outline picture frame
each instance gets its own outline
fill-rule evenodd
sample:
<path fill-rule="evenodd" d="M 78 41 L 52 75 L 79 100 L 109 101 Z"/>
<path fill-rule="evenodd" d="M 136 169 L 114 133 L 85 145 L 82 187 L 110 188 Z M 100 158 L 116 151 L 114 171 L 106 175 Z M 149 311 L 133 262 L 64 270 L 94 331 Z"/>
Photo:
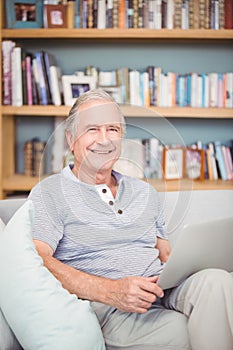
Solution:
<path fill-rule="evenodd" d="M 63 75 L 62 78 L 62 82 L 64 97 L 64 101 L 65 105 L 72 106 L 75 102 L 78 97 L 84 93 L 96 87 L 96 81 L 94 77 L 92 76 L 88 76 L 82 75 L 84 76 L 70 75 Z"/>
<path fill-rule="evenodd" d="M 163 154 L 163 169 L 164 179 L 167 180 L 172 180 L 179 179 L 183 178 L 184 174 L 184 152 L 183 148 L 174 148 L 164 147 Z"/>
<path fill-rule="evenodd" d="M 203 181 L 204 180 L 205 170 L 205 151 L 202 149 L 187 148 L 185 154 L 185 169 L 186 177 L 190 179 Z"/>
<path fill-rule="evenodd" d="M 5 2 L 6 28 L 39 28 L 43 27 L 43 0 L 7 0 Z"/>
<path fill-rule="evenodd" d="M 47 4 L 45 5 L 44 6 L 44 27 L 47 28 L 67 28 L 67 5 L 61 4 L 53 5 L 55 4 Z"/>

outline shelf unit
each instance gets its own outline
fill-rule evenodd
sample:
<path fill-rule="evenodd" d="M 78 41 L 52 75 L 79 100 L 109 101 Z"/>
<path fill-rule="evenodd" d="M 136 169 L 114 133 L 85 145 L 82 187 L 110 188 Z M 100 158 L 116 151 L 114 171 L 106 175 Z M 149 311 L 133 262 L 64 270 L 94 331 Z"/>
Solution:
<path fill-rule="evenodd" d="M 232 44 L 233 36 L 233 30 L 183 30 L 177 29 L 173 30 L 161 29 L 163 30 L 133 29 L 106 29 L 102 30 L 94 29 L 20 29 L 3 29 L 1 35 L 0 40 L 5 39 L 39 39 L 50 40 L 55 39 L 96 40 L 100 41 L 113 40 L 120 42 L 128 40 L 141 42 L 145 40 L 158 41 L 180 41 L 184 40 L 189 41 L 200 41 L 215 42 L 217 47 L 219 42 L 225 41 Z M 4 197 L 7 192 L 16 191 L 28 191 L 38 182 L 39 178 L 27 177 L 23 175 L 15 174 L 15 151 L 14 147 L 15 133 L 15 125 L 14 121 L 16 116 L 39 116 L 43 117 L 54 116 L 66 117 L 68 113 L 70 106 L 53 106 L 24 106 L 20 107 L 6 106 L 0 106 L 1 110 L 0 124 L 2 151 L 0 157 L 0 164 L 2 171 L 0 177 L 0 197 Z M 228 119 L 233 118 L 233 109 L 223 108 L 189 108 L 191 107 L 160 108 L 154 107 L 148 108 L 123 105 L 121 107 L 125 117 L 156 118 L 156 115 L 172 118 L 221 118 Z M 164 190 L 168 191 L 187 190 L 192 189 L 196 190 L 233 189 L 233 185 L 232 181 L 212 181 L 206 180 L 202 182 L 198 181 L 184 180 L 178 181 L 149 180 L 149 182 L 160 191 Z M 0 2 L 0 10 L 2 14 L 2 5 Z"/>

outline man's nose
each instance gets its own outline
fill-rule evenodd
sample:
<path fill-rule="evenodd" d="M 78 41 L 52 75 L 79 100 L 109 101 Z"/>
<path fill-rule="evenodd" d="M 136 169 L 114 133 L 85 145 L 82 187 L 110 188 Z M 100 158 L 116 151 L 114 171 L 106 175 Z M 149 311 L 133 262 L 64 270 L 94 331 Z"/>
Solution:
<path fill-rule="evenodd" d="M 105 144 L 109 143 L 109 140 L 107 130 L 104 128 L 100 128 L 99 133 L 98 131 L 98 136 L 97 141 L 98 143 Z"/>

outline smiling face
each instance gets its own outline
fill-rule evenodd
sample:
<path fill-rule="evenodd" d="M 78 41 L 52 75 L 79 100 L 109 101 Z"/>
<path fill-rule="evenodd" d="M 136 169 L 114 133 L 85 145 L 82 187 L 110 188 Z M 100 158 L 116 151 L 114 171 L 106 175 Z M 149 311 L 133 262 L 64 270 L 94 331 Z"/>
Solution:
<path fill-rule="evenodd" d="M 76 139 L 69 142 L 71 150 L 72 150 L 75 158 L 74 172 L 77 174 L 94 179 L 97 173 L 109 174 L 112 170 L 112 167 L 119 157 L 121 152 L 121 143 L 123 135 L 121 121 L 121 116 L 117 108 L 114 103 L 95 101 L 79 106 L 77 134 Z"/>

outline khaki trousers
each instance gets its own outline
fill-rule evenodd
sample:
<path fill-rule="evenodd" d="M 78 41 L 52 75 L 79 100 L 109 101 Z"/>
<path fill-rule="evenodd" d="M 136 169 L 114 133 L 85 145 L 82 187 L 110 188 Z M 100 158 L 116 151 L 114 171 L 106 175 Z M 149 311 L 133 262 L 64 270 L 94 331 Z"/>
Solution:
<path fill-rule="evenodd" d="M 193 350 L 233 350 L 233 275 L 218 269 L 208 269 L 197 273 L 190 277 L 178 287 L 171 290 L 165 297 L 163 302 L 165 307 L 179 311 L 188 317 L 188 329 L 191 345 Z"/>
<path fill-rule="evenodd" d="M 100 303 L 93 302 L 92 305 L 96 313 L 100 323 L 105 340 L 107 350 L 118 350 L 122 349 L 133 350 L 192 350 L 233 350 L 233 273 L 232 275 L 222 270 L 214 269 L 207 269 L 195 274 L 182 283 L 179 287 L 170 290 L 165 293 L 165 297 L 152 305 L 151 309 L 145 314 L 125 313 Z"/>

